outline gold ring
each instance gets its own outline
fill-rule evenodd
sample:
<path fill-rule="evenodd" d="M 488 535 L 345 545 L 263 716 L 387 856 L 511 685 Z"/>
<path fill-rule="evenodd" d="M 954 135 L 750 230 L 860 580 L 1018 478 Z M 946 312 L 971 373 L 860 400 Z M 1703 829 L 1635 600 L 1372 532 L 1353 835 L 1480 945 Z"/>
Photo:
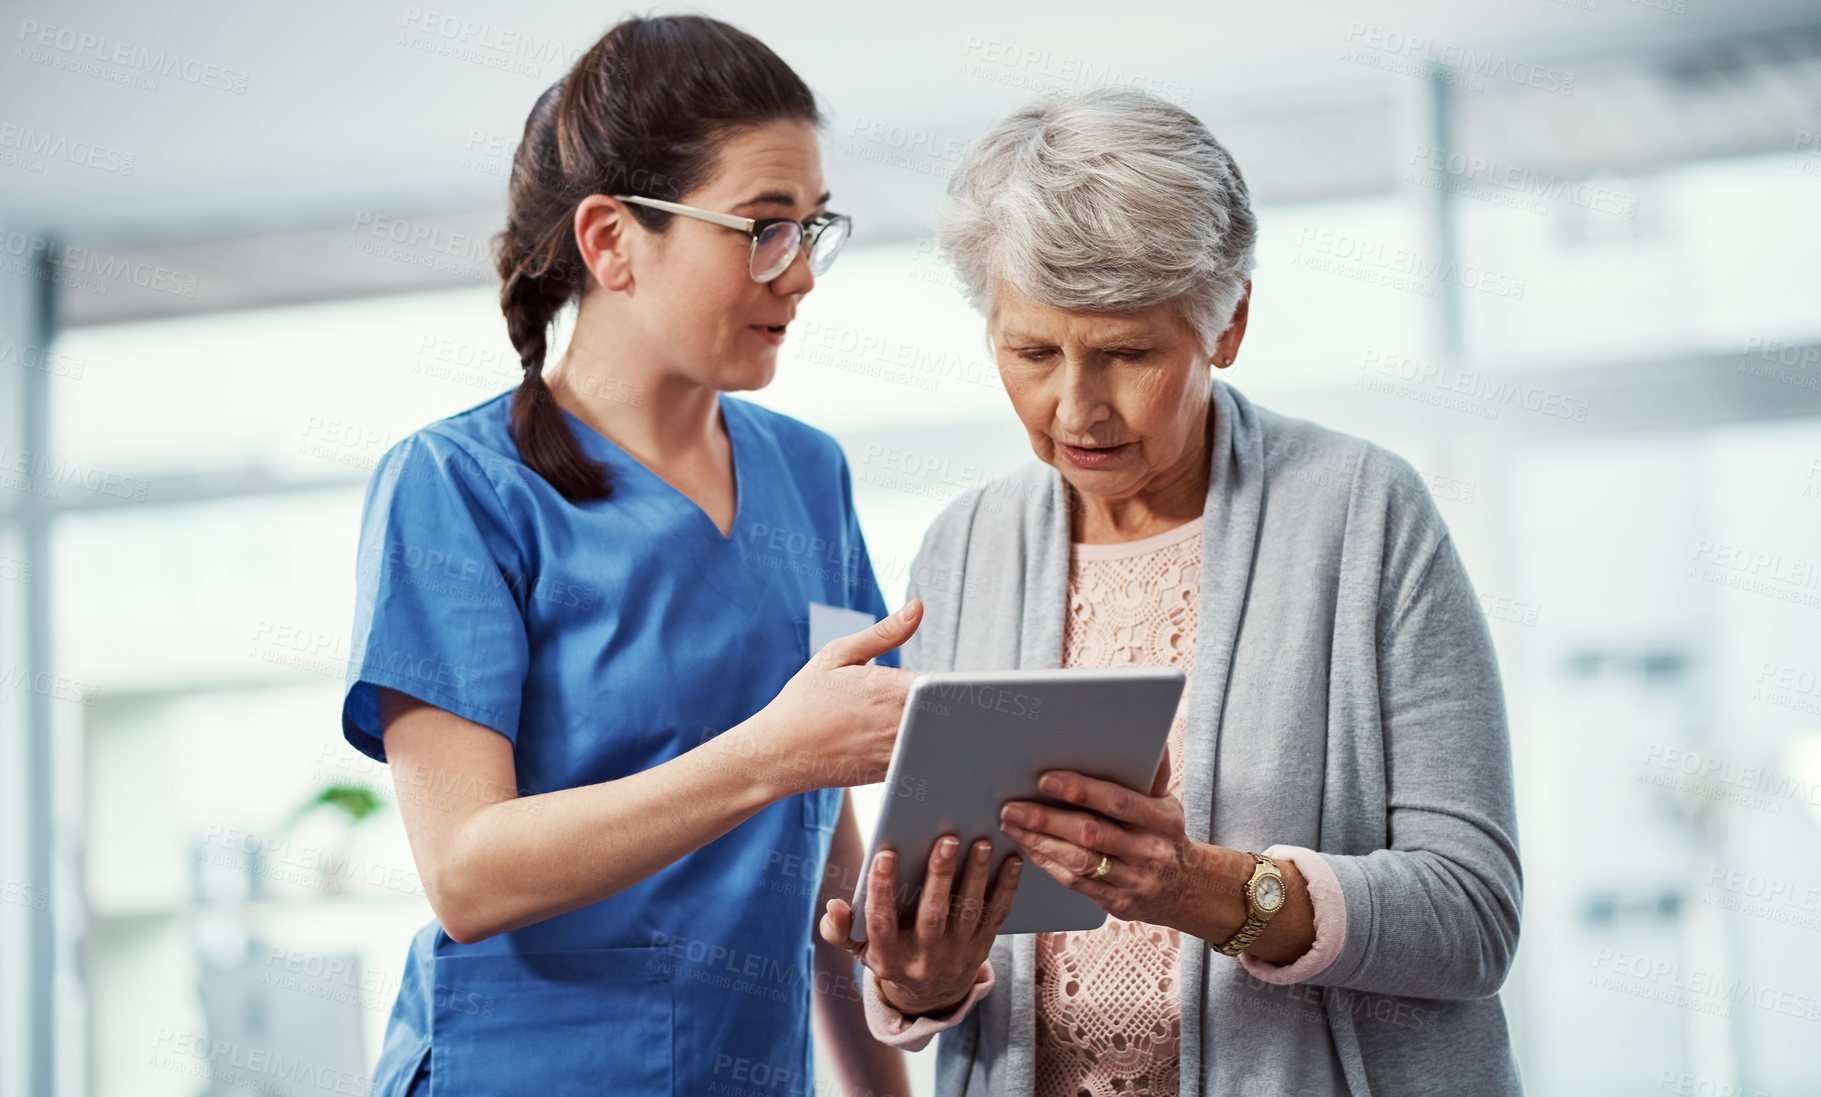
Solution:
<path fill-rule="evenodd" d="M 1092 878 L 1097 879 L 1103 878 L 1108 874 L 1110 867 L 1110 862 L 1108 856 L 1103 855 L 1100 863 L 1096 870 L 1092 873 Z"/>

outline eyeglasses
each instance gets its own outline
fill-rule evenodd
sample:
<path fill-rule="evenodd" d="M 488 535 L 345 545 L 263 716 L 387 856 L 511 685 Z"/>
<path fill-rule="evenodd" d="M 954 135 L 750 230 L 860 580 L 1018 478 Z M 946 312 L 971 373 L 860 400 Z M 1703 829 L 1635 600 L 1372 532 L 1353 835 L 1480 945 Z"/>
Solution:
<path fill-rule="evenodd" d="M 805 221 L 783 218 L 750 219 L 657 199 L 628 195 L 613 195 L 619 200 L 705 221 L 744 232 L 752 241 L 749 256 L 749 273 L 756 282 L 766 283 L 781 275 L 792 263 L 806 240 L 809 246 L 808 266 L 812 274 L 819 276 L 829 268 L 851 233 L 852 219 L 845 214 L 823 213 Z"/>

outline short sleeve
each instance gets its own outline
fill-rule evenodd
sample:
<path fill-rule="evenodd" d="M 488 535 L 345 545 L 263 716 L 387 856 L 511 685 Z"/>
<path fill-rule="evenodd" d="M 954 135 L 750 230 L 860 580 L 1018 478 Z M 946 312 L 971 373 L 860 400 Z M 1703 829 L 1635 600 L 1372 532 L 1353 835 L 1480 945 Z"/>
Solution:
<path fill-rule="evenodd" d="M 342 722 L 347 742 L 375 760 L 385 761 L 376 687 L 381 686 L 409 695 L 516 740 L 521 700 L 530 660 L 517 576 L 527 574 L 497 492 L 478 461 L 451 443 L 419 431 L 384 454 L 370 481 L 363 509 L 357 567 L 357 592 Z"/>

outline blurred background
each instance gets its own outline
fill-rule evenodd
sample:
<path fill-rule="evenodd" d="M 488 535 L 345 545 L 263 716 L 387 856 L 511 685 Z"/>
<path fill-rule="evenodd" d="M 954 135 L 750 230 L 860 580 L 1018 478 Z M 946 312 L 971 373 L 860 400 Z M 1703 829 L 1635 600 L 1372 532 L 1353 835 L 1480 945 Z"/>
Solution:
<path fill-rule="evenodd" d="M 1250 334 L 1230 380 L 1259 403 L 1372 438 L 1415 463 L 1454 530 L 1497 642 L 1512 718 L 1527 889 L 1522 949 L 1503 994 L 1533 1094 L 1796 1094 L 1821 1092 L 1821 491 L 1821 10 L 1803 0 L 1423 0 L 1031 5 L 939 1 L 911 6 L 703 4 L 768 41 L 825 100 L 825 175 L 858 236 L 793 324 L 777 383 L 753 397 L 831 432 L 847 447 L 866 533 L 888 602 L 899 595 L 923 528 L 948 499 L 1030 458 L 972 315 L 929 240 L 946 178 L 989 124 L 1030 97 L 1117 85 L 1143 88 L 1191 108 L 1233 152 L 1251 185 L 1262 228 Z M 362 488 L 378 456 L 409 432 L 517 384 L 488 255 L 516 139 L 530 104 L 618 15 L 566 0 L 270 5 L 26 0 L 5 5 L 0 106 L 0 1092 L 105 1097 L 365 1090 L 412 931 L 430 918 L 385 772 L 344 746 L 338 729 Z M 277 1075 L 270 1062 L 313 1062 L 315 1083 Z M 927 1094 L 931 1051 L 913 1066 Z"/>

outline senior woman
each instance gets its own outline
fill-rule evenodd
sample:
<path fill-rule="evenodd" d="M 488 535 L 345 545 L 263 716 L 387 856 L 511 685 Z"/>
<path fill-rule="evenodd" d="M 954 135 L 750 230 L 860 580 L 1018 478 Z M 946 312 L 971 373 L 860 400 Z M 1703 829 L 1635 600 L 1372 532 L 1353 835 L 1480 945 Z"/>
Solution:
<path fill-rule="evenodd" d="M 936 1079 L 942 1095 L 1205 1094 L 1511 1094 L 1521 1089 L 1498 993 L 1517 943 L 1521 887 L 1507 728 L 1494 654 L 1476 596 L 1423 482 L 1405 461 L 1370 443 L 1260 408 L 1212 372 L 1234 364 L 1246 331 L 1256 225 L 1243 179 L 1226 151 L 1191 114 L 1151 96 L 1114 92 L 1042 102 L 1015 113 L 982 139 L 952 181 L 941 241 L 985 319 L 1005 390 L 1040 462 L 955 500 L 928 531 L 912 574 L 958 576 L 942 589 L 923 589 L 925 621 L 903 656 L 918 671 L 1176 664 L 1191 676 L 1154 787 L 1133 791 L 1075 774 L 1055 773 L 1062 808 L 1012 801 L 1002 823 L 1030 863 L 1098 902 L 1111 917 L 1095 931 L 994 937 L 1016 877 L 1004 867 L 988 896 L 984 858 L 951 837 L 914 865 L 937 898 L 902 932 L 890 912 L 896 865 L 887 851 L 870 868 L 869 943 L 850 942 L 851 909 L 831 901 L 820 931 L 861 958 L 871 1030 L 882 1040 L 915 1049 L 941 1030 Z"/>

